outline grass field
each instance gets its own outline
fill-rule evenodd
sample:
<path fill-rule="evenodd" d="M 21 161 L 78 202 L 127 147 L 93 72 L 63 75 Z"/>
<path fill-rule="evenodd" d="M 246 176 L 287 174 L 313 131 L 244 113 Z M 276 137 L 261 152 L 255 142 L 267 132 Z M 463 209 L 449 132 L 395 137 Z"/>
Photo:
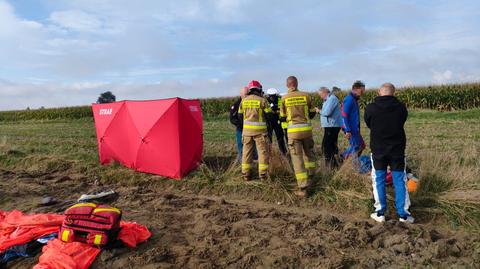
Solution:
<path fill-rule="evenodd" d="M 367 175 L 358 175 L 347 165 L 335 173 L 322 167 L 321 156 L 319 155 L 320 168 L 316 177 L 315 193 L 305 201 L 299 201 L 290 194 L 295 185 L 287 160 L 275 155 L 272 159 L 272 184 L 245 184 L 242 180 L 239 166 L 235 159 L 236 151 L 234 137 L 234 129 L 225 118 L 206 118 L 204 122 L 204 164 L 182 181 L 166 180 L 160 177 L 146 174 L 136 173 L 119 165 L 101 166 L 98 162 L 97 148 L 93 120 L 89 118 L 74 120 L 0 122 L 0 168 L 12 170 L 25 170 L 32 174 L 57 171 L 65 171 L 69 173 L 81 173 L 105 183 L 118 182 L 128 185 L 152 182 L 162 185 L 166 188 L 174 188 L 204 194 L 218 194 L 260 200 L 282 204 L 293 204 L 308 207 L 322 207 L 366 218 L 371 208 L 370 182 Z M 420 223 L 433 223 L 457 228 L 480 229 L 480 160 L 479 156 L 480 142 L 480 109 L 453 112 L 440 112 L 423 110 L 410 112 L 406 127 L 408 164 L 420 179 L 420 188 L 412 197 L 412 211 Z M 319 154 L 322 132 L 316 117 L 315 136 L 316 150 Z M 365 140 L 368 144 L 368 130 L 362 125 Z M 341 136 L 340 141 L 340 148 L 346 147 L 346 142 Z"/>

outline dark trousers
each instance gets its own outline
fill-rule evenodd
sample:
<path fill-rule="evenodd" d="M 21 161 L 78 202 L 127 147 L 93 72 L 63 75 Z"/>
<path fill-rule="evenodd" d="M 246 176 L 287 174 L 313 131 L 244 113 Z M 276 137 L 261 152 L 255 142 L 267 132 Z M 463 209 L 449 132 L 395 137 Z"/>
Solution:
<path fill-rule="evenodd" d="M 278 121 L 278 118 L 271 121 L 269 121 L 267 126 L 268 132 L 268 136 L 271 142 L 272 142 L 273 136 L 273 132 L 275 132 L 275 134 L 278 144 L 279 148 L 282 153 L 282 154 L 286 154 L 287 152 L 286 144 L 284 138 L 284 131 L 281 127 L 281 125 Z"/>
<path fill-rule="evenodd" d="M 338 154 L 338 137 L 340 129 L 340 127 L 327 127 L 325 128 L 324 129 L 324 134 L 322 144 L 322 148 L 325 160 L 326 165 L 331 168 L 335 168 L 338 167 L 338 163 L 336 158 L 335 155 Z"/>

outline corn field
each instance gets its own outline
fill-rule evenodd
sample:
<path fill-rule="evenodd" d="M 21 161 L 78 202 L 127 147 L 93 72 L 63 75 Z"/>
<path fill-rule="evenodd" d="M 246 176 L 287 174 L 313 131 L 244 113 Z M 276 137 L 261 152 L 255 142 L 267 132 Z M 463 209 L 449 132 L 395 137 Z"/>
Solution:
<path fill-rule="evenodd" d="M 436 86 L 404 88 L 397 91 L 397 97 L 410 108 L 425 109 L 430 109 L 442 111 L 462 110 L 476 108 L 480 107 L 480 84 L 457 84 L 455 85 Z M 362 107 L 372 101 L 376 95 L 376 91 L 369 91 L 361 102 Z"/>
<path fill-rule="evenodd" d="M 417 87 L 411 87 L 398 89 L 396 95 L 409 109 L 429 109 L 441 111 L 464 110 L 480 107 L 480 83 L 473 84 L 458 84 L 437 86 Z M 204 115 L 213 117 L 221 115 L 227 115 L 230 107 L 238 97 L 230 98 L 214 98 L 201 100 L 202 108 Z M 365 92 L 360 101 L 360 106 L 363 108 L 374 99 L 377 95 L 376 89 L 372 89 Z M 316 93 L 311 93 L 315 103 L 320 107 L 322 102 Z M 348 91 L 342 91 L 336 95 L 341 100 L 350 92 Z"/>
<path fill-rule="evenodd" d="M 40 109 L 11 111 L 0 112 L 0 121 L 17 121 L 40 120 L 44 120 L 67 119 L 78 119 L 90 117 L 93 117 L 93 113 L 90 106 L 78 106 L 76 107 L 52 108 L 45 109 L 45 108 Z"/>
<path fill-rule="evenodd" d="M 397 90 L 396 96 L 411 109 L 430 109 L 442 111 L 462 110 L 476 108 L 480 108 L 480 83 L 473 83 L 469 84 L 457 84 L 436 86 L 416 87 L 408 87 Z M 0 121 L 50 120 L 59 119 L 77 119 L 93 117 L 92 111 L 90 106 L 73 107 L 10 111 L 0 112 Z M 204 117 L 215 117 L 228 115 L 229 109 L 238 97 L 224 97 L 222 98 L 216 98 L 200 99 Z M 363 108 L 377 96 L 376 90 L 372 89 L 367 91 L 362 97 L 359 105 Z M 316 93 L 312 93 L 316 105 L 321 106 L 321 101 Z M 341 101 L 348 93 L 348 91 L 343 91 L 337 94 Z"/>

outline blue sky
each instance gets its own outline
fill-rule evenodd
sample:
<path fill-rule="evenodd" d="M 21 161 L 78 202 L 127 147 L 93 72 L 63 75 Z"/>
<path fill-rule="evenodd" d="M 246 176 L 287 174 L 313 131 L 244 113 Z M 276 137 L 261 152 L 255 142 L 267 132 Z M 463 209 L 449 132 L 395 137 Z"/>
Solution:
<path fill-rule="evenodd" d="M 253 79 L 261 81 L 265 88 L 274 87 L 284 91 L 285 77 L 296 74 L 300 81 L 300 88 L 312 91 L 322 86 L 348 88 L 354 80 L 361 79 L 371 88 L 388 81 L 400 86 L 480 81 L 480 1 L 261 1 L 245 0 L 194 1 L 120 0 L 0 0 L 0 110 L 77 105 L 93 103 L 101 91 L 110 90 L 120 99 L 153 99 L 177 96 L 191 98 L 236 95 L 239 89 Z"/>

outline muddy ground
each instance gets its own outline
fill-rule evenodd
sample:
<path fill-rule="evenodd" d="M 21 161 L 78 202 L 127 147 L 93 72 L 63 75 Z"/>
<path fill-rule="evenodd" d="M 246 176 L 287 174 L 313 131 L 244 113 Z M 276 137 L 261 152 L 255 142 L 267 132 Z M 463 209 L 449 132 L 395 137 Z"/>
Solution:
<path fill-rule="evenodd" d="M 0 208 L 4 210 L 18 209 L 30 212 L 61 212 L 83 193 L 112 188 L 118 191 L 120 196 L 113 204 L 123 210 L 125 219 L 147 225 L 153 234 L 152 238 L 135 249 L 119 249 L 102 252 L 91 268 L 430 268 L 480 268 L 480 236 L 474 233 L 442 230 L 427 224 L 404 225 L 395 220 L 390 220 L 384 225 L 365 219 L 360 219 L 324 211 L 244 200 L 232 199 L 228 197 L 204 197 L 186 191 L 168 190 L 155 183 L 135 187 L 101 186 L 94 180 L 90 180 L 79 174 L 71 174 L 67 172 L 44 174 L 33 174 L 0 170 Z M 25 258 L 10 264 L 10 268 L 30 268 L 37 262 L 38 257 Z M 44 195 L 54 197 L 59 203 L 46 207 L 38 207 L 38 203 Z"/>

